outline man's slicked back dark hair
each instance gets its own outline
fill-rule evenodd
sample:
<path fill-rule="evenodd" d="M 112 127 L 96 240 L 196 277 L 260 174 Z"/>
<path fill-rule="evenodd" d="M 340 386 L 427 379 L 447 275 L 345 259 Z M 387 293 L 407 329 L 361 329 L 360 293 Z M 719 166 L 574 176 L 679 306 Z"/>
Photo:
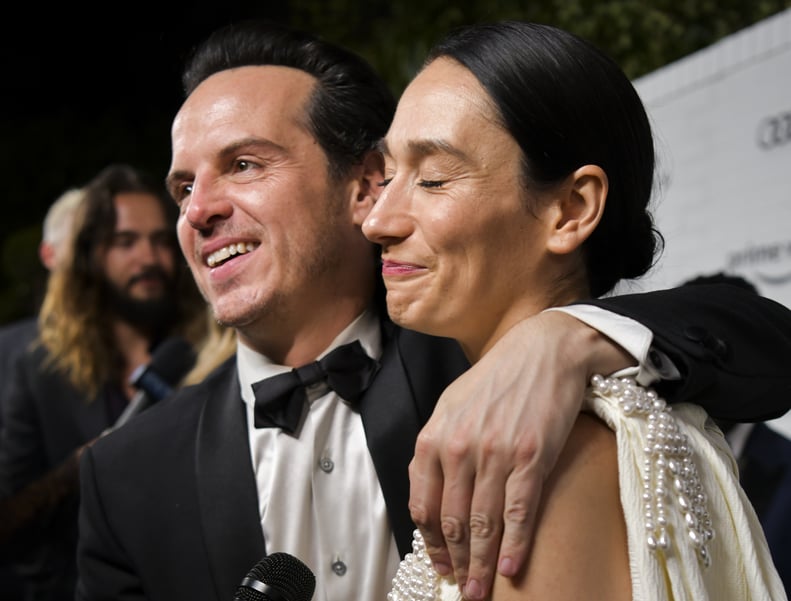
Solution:
<path fill-rule="evenodd" d="M 307 109 L 308 126 L 327 156 L 330 175 L 335 178 L 344 177 L 352 166 L 359 164 L 365 153 L 375 148 L 377 143 L 386 133 L 395 111 L 395 98 L 387 85 L 365 60 L 353 53 L 310 34 L 263 20 L 246 20 L 217 29 L 195 50 L 182 75 L 183 89 L 188 96 L 203 81 L 215 73 L 240 67 L 269 65 L 289 67 L 303 71 L 316 78 L 317 84 Z"/>

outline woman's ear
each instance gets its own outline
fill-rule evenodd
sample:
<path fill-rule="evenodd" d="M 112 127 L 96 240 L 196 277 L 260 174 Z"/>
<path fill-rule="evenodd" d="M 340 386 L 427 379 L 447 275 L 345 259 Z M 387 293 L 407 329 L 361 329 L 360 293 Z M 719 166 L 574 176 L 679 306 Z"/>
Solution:
<path fill-rule="evenodd" d="M 608 178 L 603 169 L 595 165 L 584 165 L 572 173 L 566 182 L 560 187 L 559 196 L 555 201 L 555 209 L 552 213 L 553 217 L 552 227 L 547 244 L 548 251 L 558 254 L 568 254 L 579 248 L 596 228 L 604 212 L 608 190 Z"/>
<path fill-rule="evenodd" d="M 356 184 L 352 201 L 353 221 L 356 225 L 361 226 L 377 199 L 381 191 L 380 185 L 384 177 L 384 159 L 381 153 L 377 151 L 369 151 L 363 158 Z"/>

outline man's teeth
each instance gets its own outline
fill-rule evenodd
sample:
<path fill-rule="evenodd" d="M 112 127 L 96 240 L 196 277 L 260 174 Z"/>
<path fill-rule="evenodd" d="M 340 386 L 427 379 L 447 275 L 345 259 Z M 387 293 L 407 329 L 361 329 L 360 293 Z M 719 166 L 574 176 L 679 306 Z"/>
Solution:
<path fill-rule="evenodd" d="M 244 254 L 252 251 L 256 247 L 251 243 L 235 243 L 218 250 L 209 255 L 206 262 L 209 267 L 214 267 L 221 263 L 227 259 L 238 254 Z"/>

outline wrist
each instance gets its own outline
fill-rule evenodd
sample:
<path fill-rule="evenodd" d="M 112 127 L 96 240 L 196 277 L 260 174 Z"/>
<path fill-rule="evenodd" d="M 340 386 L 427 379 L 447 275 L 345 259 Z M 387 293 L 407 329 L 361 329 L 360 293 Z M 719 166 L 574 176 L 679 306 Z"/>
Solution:
<path fill-rule="evenodd" d="M 640 364 L 627 350 L 608 336 L 573 315 L 558 311 L 546 312 L 557 322 L 555 327 L 561 327 L 565 329 L 568 337 L 567 346 L 569 353 L 573 354 L 572 360 L 584 368 L 587 382 L 594 374 L 609 375 L 620 370 L 632 367 L 636 367 Z"/>
<path fill-rule="evenodd" d="M 587 346 L 582 348 L 588 348 L 586 367 L 586 377 L 588 381 L 594 374 L 609 375 L 626 368 L 639 366 L 638 361 L 620 345 L 607 336 L 587 325 L 583 324 L 586 331 L 582 333 L 588 340 Z"/>

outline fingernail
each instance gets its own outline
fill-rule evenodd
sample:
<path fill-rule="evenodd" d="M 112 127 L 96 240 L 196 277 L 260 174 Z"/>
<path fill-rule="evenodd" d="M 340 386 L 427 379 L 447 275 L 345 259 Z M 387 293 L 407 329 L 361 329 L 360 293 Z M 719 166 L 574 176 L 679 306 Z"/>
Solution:
<path fill-rule="evenodd" d="M 465 598 L 472 600 L 482 599 L 482 589 L 480 583 L 476 579 L 468 580 L 464 588 L 464 594 Z"/>
<path fill-rule="evenodd" d="M 501 575 L 508 577 L 512 577 L 516 575 L 516 567 L 515 563 L 511 558 L 507 557 L 502 557 L 499 562 L 498 570 Z"/>
<path fill-rule="evenodd" d="M 445 564 L 439 563 L 434 563 L 433 566 L 435 571 L 441 576 L 448 576 L 452 571 L 451 567 Z"/>

